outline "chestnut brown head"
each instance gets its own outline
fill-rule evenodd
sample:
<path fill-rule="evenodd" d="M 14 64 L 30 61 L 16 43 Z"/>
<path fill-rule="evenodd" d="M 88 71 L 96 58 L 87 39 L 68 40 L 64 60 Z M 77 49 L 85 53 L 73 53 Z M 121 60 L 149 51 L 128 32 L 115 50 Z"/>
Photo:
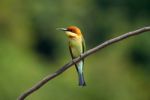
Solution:
<path fill-rule="evenodd" d="M 78 35 L 82 34 L 81 33 L 80 29 L 78 27 L 74 26 L 69 26 L 67 29 L 67 31 L 74 33 Z"/>

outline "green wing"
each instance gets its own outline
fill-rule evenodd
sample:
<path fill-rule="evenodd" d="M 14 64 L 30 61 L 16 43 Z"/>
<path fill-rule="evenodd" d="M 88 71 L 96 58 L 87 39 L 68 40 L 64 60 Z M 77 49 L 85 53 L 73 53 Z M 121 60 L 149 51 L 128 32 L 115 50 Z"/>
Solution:
<path fill-rule="evenodd" d="M 81 53 L 84 53 L 86 49 L 85 41 L 82 35 L 82 44 L 83 52 Z M 84 59 L 82 60 L 83 62 L 83 66 L 84 64 Z"/>
<path fill-rule="evenodd" d="M 69 49 L 72 59 L 74 59 L 72 51 L 71 52 L 71 47 L 69 45 Z"/>
<path fill-rule="evenodd" d="M 85 41 L 82 35 L 82 42 L 83 54 L 85 52 L 86 48 Z"/>
<path fill-rule="evenodd" d="M 76 58 L 74 56 L 73 58 L 73 54 L 70 46 L 69 45 L 69 49 L 72 59 Z M 78 72 L 77 64 L 75 64 L 75 67 Z"/>

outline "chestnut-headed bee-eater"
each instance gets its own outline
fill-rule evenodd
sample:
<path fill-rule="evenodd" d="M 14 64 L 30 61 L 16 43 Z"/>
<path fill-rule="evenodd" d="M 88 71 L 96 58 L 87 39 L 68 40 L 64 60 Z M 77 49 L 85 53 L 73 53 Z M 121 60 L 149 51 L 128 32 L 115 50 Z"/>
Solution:
<path fill-rule="evenodd" d="M 57 28 L 60 30 L 64 31 L 66 34 L 68 38 L 69 42 L 69 48 L 72 59 L 73 59 L 80 56 L 83 52 L 84 54 L 85 48 L 85 42 L 82 34 L 79 28 L 75 26 L 71 26 L 67 28 Z M 85 86 L 86 84 L 84 79 L 83 70 L 84 61 L 82 60 L 75 64 L 76 69 L 78 73 L 79 81 L 79 86 Z"/>

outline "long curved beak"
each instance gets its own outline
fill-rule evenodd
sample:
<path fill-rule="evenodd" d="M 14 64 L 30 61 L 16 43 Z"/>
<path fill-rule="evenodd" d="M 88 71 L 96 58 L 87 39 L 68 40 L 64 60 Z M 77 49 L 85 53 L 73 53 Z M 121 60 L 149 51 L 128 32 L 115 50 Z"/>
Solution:
<path fill-rule="evenodd" d="M 56 28 L 56 30 L 67 31 L 67 28 Z"/>

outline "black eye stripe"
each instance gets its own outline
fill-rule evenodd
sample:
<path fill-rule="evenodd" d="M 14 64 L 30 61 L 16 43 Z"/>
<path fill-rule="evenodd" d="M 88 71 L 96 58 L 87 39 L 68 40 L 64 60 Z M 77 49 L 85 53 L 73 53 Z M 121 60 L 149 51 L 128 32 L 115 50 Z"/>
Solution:
<path fill-rule="evenodd" d="M 68 31 L 75 33 L 75 31 L 71 29 Z"/>

